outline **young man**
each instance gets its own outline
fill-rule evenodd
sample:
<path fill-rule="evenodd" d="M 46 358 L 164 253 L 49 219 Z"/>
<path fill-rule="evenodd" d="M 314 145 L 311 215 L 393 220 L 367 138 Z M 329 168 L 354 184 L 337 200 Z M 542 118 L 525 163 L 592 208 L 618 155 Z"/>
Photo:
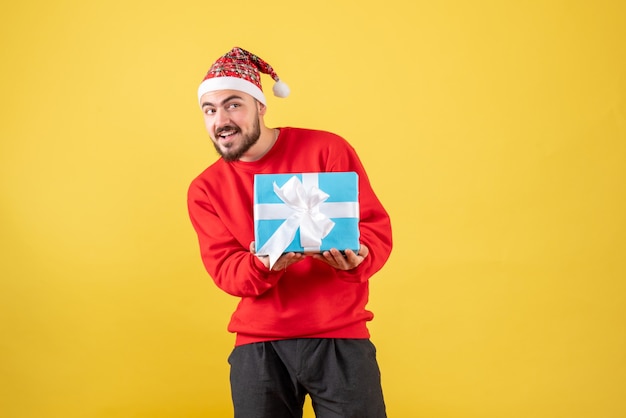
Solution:
<path fill-rule="evenodd" d="M 258 57 L 240 48 L 234 48 L 213 64 L 198 90 L 198 98 L 208 133 L 221 158 L 195 178 L 189 188 L 188 205 L 191 221 L 197 233 L 203 262 L 209 274 L 222 290 L 241 299 L 227 329 L 236 334 L 235 348 L 230 356 L 232 396 L 236 418 L 283 418 L 301 417 L 305 396 L 309 393 L 317 418 L 380 418 L 386 416 L 376 356 L 366 324 L 374 315 L 366 309 L 369 278 L 382 267 L 390 255 L 392 243 L 389 217 L 371 187 L 366 173 L 354 149 L 341 137 L 328 132 L 285 127 L 272 129 L 265 125 L 266 101 L 261 87 L 260 73 L 268 74 L 275 80 L 274 93 L 283 98 L 289 90 L 269 65 Z M 255 255 L 253 216 L 253 180 L 255 174 L 265 174 L 352 171 L 358 173 L 360 248 L 358 252 L 334 248 L 319 254 L 285 253 L 271 267 L 268 257 Z"/>

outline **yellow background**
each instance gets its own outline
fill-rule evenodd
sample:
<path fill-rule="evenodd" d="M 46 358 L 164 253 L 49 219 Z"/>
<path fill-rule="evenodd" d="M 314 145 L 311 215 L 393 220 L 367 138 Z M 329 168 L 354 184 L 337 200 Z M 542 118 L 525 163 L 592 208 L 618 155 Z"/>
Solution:
<path fill-rule="evenodd" d="M 389 416 L 443 418 L 626 417 L 626 189 L 626 7 L 624 1 L 419 1 L 323 0 L 315 2 L 97 1 L 58 1 L 6 2 L 0 8 L 0 188 L 0 416 L 10 418 L 101 418 L 230 417 L 227 357 L 234 341 L 225 328 L 237 300 L 218 291 L 203 269 L 184 201 L 189 181 L 216 158 L 197 107 L 196 88 L 212 62 L 235 45 L 249 49 L 268 61 L 293 91 L 288 99 L 269 98 L 268 124 L 328 129 L 346 137 L 357 149 L 380 197 L 392 215 L 396 248 L 387 266 L 372 280 L 373 340 L 378 349 Z"/>

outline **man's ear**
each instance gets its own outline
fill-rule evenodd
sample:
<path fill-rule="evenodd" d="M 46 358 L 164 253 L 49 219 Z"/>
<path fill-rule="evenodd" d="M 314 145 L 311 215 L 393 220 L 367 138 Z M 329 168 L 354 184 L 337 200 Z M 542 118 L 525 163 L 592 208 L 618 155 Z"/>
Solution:
<path fill-rule="evenodd" d="M 260 115 L 264 116 L 266 112 L 267 108 L 267 106 L 258 101 L 257 100 L 258 111 Z"/>

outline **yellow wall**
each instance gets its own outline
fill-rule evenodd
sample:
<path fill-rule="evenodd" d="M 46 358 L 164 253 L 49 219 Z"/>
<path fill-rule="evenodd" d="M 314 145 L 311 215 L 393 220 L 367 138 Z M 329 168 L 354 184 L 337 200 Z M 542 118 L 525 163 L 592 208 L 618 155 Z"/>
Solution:
<path fill-rule="evenodd" d="M 228 417 L 231 412 L 226 358 L 234 340 L 225 327 L 236 301 L 217 290 L 202 268 L 185 204 L 188 181 L 216 158 L 197 108 L 195 90 L 212 61 L 237 44 L 268 60 L 293 90 L 290 99 L 269 99 L 268 123 L 326 129 L 341 133 L 357 148 L 382 199 L 390 211 L 395 229 L 395 251 L 387 267 L 372 280 L 373 340 L 377 344 L 390 417 L 469 418 L 626 417 L 626 189 L 626 8 L 623 1 L 354 1 L 179 2 L 58 0 L 8 3 L 0 8 L 0 221 L 0 416 L 10 418 L 101 418 Z"/>

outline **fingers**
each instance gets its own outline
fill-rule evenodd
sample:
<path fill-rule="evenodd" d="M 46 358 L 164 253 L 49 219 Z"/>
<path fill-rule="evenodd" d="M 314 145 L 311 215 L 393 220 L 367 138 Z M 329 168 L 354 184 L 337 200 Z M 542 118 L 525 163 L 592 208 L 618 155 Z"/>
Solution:
<path fill-rule="evenodd" d="M 305 255 L 298 253 L 291 252 L 282 255 L 276 262 L 272 267 L 271 271 L 276 271 L 285 270 L 288 266 L 297 262 L 303 259 Z M 262 262 L 265 267 L 269 269 L 269 256 L 256 256 Z M 252 254 L 256 255 L 255 243 L 256 242 L 252 241 L 249 246 L 249 250 Z"/>
<path fill-rule="evenodd" d="M 305 256 L 303 254 L 299 253 L 290 252 L 283 255 L 278 259 L 272 268 L 272 271 L 276 271 L 285 270 L 289 266 L 297 262 L 302 260 Z"/>
<path fill-rule="evenodd" d="M 308 256 L 312 256 L 314 259 L 322 261 L 339 270 L 349 270 L 355 268 L 362 263 L 365 258 L 369 255 L 369 248 L 361 243 L 358 253 L 350 249 L 345 250 L 343 253 L 334 248 L 319 254 L 314 254 L 306 253 L 306 254 L 290 252 L 282 255 L 272 267 L 273 271 L 285 270 L 289 266 L 303 259 Z M 268 269 L 269 267 L 269 257 L 258 257 Z M 249 248 L 251 253 L 255 255 L 255 242 L 251 241 Z"/>
<path fill-rule="evenodd" d="M 354 268 L 361 264 L 368 255 L 370 250 L 365 245 L 361 245 L 358 254 L 352 250 L 348 249 L 342 253 L 335 248 L 313 256 L 316 259 L 325 262 L 336 269 L 345 270 L 349 270 Z"/>

